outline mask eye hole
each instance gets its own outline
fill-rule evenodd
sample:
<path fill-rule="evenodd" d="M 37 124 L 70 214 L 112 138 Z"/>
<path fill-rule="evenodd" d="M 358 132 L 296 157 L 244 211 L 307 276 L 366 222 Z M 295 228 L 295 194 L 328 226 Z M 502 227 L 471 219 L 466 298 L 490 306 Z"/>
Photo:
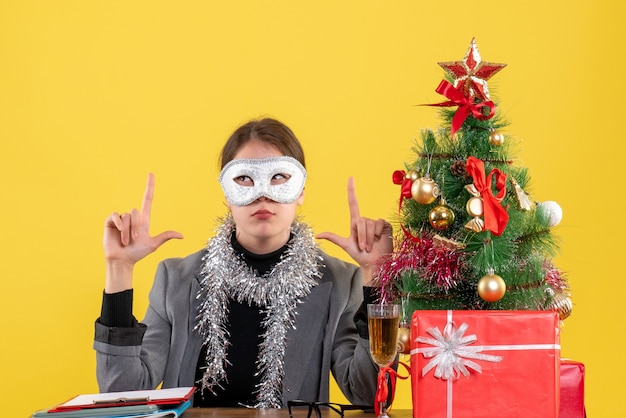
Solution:
<path fill-rule="evenodd" d="M 252 178 L 246 175 L 240 175 L 242 176 L 235 177 L 233 180 L 235 183 L 241 186 L 248 187 L 252 187 L 254 186 L 254 182 Z"/>
<path fill-rule="evenodd" d="M 273 174 L 270 185 L 280 185 L 286 183 L 291 177 L 290 175 L 283 173 L 278 173 L 274 175 Z"/>

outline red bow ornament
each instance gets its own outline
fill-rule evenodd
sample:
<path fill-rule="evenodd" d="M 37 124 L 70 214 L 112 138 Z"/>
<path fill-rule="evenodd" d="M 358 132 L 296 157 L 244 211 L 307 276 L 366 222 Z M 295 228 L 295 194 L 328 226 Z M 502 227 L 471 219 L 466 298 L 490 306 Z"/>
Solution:
<path fill-rule="evenodd" d="M 499 170 L 494 168 L 487 176 L 485 173 L 484 162 L 472 156 L 467 158 L 466 169 L 473 179 L 474 183 L 465 187 L 472 195 L 481 197 L 483 201 L 483 205 L 484 225 L 483 230 L 491 231 L 496 236 L 500 236 L 506 227 L 509 217 L 507 212 L 501 203 L 506 194 L 506 175 Z M 492 180 L 495 175 L 497 196 L 492 193 Z"/>
<path fill-rule="evenodd" d="M 399 200 L 398 211 L 399 217 L 401 214 L 402 204 L 404 199 L 412 198 L 411 187 L 412 187 L 413 179 L 403 170 L 395 170 L 392 176 L 393 183 L 397 185 L 401 185 L 401 194 Z M 406 237 L 410 240 L 414 242 L 419 242 L 419 238 L 413 236 L 402 224 L 401 227 Z"/>
<path fill-rule="evenodd" d="M 393 174 L 392 179 L 394 184 L 401 185 L 401 198 L 399 199 L 406 198 L 411 198 L 412 196 L 411 192 L 411 188 L 413 180 L 411 178 L 407 177 L 405 171 L 401 170 L 396 170 Z"/>
<path fill-rule="evenodd" d="M 459 106 L 453 117 L 451 128 L 451 139 L 455 134 L 461 127 L 466 118 L 471 114 L 478 120 L 487 120 L 492 118 L 495 113 L 495 104 L 492 100 L 476 103 L 473 97 L 467 97 L 459 90 L 446 80 L 442 80 L 439 86 L 437 87 L 436 92 L 445 96 L 449 101 L 436 104 L 429 104 L 428 106 L 446 107 L 453 106 Z M 483 108 L 488 108 L 489 112 L 486 116 L 483 112 Z"/>

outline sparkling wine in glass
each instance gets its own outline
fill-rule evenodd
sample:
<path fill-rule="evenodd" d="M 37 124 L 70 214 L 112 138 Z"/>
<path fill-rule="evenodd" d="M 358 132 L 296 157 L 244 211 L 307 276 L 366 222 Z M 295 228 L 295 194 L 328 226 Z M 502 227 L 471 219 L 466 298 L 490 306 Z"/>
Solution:
<path fill-rule="evenodd" d="M 374 361 L 381 369 L 381 373 L 385 373 L 382 369 L 388 367 L 394 360 L 397 354 L 397 343 L 399 323 L 399 305 L 382 303 L 384 304 L 367 304 L 368 313 L 369 341 L 370 353 Z M 379 418 L 388 416 L 386 412 L 386 401 L 380 403 L 379 413 Z"/>

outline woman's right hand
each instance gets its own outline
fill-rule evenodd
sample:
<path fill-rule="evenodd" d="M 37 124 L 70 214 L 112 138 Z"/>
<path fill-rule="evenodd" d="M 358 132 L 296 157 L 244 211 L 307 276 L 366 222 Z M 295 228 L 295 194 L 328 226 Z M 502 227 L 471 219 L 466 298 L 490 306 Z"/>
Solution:
<path fill-rule="evenodd" d="M 132 275 L 134 264 L 153 252 L 170 239 L 182 239 L 184 235 L 175 231 L 166 231 L 154 236 L 150 236 L 150 216 L 155 184 L 154 176 L 150 172 L 148 179 L 142 203 L 141 210 L 133 209 L 128 213 L 119 214 L 115 212 L 108 216 L 105 222 L 103 242 L 106 266 L 106 272 L 105 293 L 113 293 L 132 289 Z"/>

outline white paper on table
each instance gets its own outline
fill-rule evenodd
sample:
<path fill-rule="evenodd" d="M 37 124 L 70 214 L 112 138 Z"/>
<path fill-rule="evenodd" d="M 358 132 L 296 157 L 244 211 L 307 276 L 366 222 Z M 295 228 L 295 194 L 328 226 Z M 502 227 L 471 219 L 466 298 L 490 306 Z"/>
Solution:
<path fill-rule="evenodd" d="M 114 403 L 118 404 L 129 403 L 161 403 L 170 402 L 176 400 L 183 400 L 188 399 L 191 393 L 195 389 L 192 387 L 182 387 L 176 388 L 149 390 L 129 391 L 94 394 L 87 394 L 79 395 L 60 405 L 59 408 L 92 406 L 96 404 L 105 403 Z"/>

